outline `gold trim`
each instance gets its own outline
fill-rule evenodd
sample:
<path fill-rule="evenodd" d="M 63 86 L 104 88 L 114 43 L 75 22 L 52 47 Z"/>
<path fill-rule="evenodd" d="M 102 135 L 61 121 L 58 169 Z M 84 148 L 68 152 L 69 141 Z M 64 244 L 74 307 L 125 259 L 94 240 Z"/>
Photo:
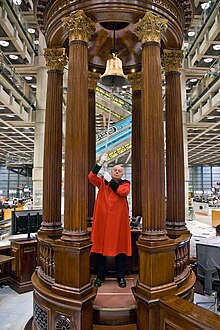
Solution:
<path fill-rule="evenodd" d="M 85 14 L 83 10 L 80 10 L 75 13 L 71 13 L 70 17 L 65 17 L 61 19 L 63 23 L 62 25 L 65 29 L 69 31 L 69 40 L 71 41 L 76 40 L 80 40 L 86 42 L 88 42 L 91 36 L 91 35 L 95 33 L 95 22 L 94 22 Z"/>
<path fill-rule="evenodd" d="M 88 89 L 90 90 L 94 90 L 95 92 L 97 85 L 97 83 L 100 78 L 101 74 L 93 72 L 89 72 L 88 75 Z"/>
<path fill-rule="evenodd" d="M 155 15 L 150 12 L 146 12 L 143 18 L 139 20 L 139 22 L 134 25 L 134 31 L 137 35 L 141 41 L 142 45 L 143 44 L 147 42 L 155 42 L 160 43 L 161 37 L 162 32 L 165 32 L 167 28 L 167 24 L 168 20 L 163 18 L 161 18 Z"/>
<path fill-rule="evenodd" d="M 65 52 L 65 48 L 45 48 L 44 51 L 44 55 L 48 69 L 49 70 L 58 70 L 62 71 L 64 70 L 64 66 L 67 64 L 68 58 Z"/>
<path fill-rule="evenodd" d="M 178 71 L 180 70 L 182 66 L 183 56 L 183 50 L 172 50 L 164 49 L 162 59 L 162 65 L 164 68 L 166 73 L 167 72 L 174 71 Z"/>
<path fill-rule="evenodd" d="M 136 91 L 141 90 L 142 86 L 142 71 L 134 73 L 128 75 L 128 79 L 131 85 L 133 91 Z"/>

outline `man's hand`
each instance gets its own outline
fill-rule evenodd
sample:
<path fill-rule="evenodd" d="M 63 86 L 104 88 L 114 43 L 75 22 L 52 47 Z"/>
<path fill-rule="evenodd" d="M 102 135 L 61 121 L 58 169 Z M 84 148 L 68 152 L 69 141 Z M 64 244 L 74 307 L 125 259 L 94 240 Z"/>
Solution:
<path fill-rule="evenodd" d="M 110 182 L 112 178 L 110 174 L 106 171 L 104 173 L 104 179 L 108 182 Z"/>
<path fill-rule="evenodd" d="M 101 157 L 99 162 L 97 163 L 101 166 L 106 162 L 108 157 L 107 153 L 104 153 Z"/>

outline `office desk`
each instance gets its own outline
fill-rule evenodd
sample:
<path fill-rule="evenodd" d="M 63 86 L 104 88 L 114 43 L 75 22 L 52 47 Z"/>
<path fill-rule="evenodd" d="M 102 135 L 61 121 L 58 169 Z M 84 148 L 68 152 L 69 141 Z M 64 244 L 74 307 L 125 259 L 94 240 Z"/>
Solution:
<path fill-rule="evenodd" d="M 0 283 L 2 283 L 8 281 L 10 277 L 11 269 L 11 261 L 15 258 L 10 256 L 4 255 L 0 255 Z"/>
<path fill-rule="evenodd" d="M 220 224 L 220 209 L 212 209 L 212 226 L 216 227 L 216 226 Z"/>

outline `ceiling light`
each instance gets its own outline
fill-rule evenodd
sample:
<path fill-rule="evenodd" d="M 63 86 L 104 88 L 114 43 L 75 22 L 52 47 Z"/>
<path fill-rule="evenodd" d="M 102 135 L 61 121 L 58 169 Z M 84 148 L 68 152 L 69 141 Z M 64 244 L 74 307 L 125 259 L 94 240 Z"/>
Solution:
<path fill-rule="evenodd" d="M 220 109 L 217 109 L 217 112 L 220 112 Z"/>
<path fill-rule="evenodd" d="M 210 6 L 210 2 L 206 2 L 201 4 L 201 8 L 204 10 L 209 8 Z"/>
<path fill-rule="evenodd" d="M 198 129 L 196 128 L 191 129 L 194 131 L 198 131 Z"/>
<path fill-rule="evenodd" d="M 194 36 L 195 35 L 195 31 L 189 31 L 188 34 L 188 36 Z"/>
<path fill-rule="evenodd" d="M 211 120 L 216 118 L 213 116 L 207 117 L 208 120 Z"/>
<path fill-rule="evenodd" d="M 39 40 L 34 40 L 34 44 L 38 45 L 39 44 Z"/>
<path fill-rule="evenodd" d="M 16 116 L 12 114 L 11 114 L 7 114 L 6 116 L 10 118 L 12 118 Z"/>
<path fill-rule="evenodd" d="M 91 71 L 96 72 L 96 69 L 95 68 Z"/>
<path fill-rule="evenodd" d="M 184 44 L 184 47 L 188 47 L 189 46 L 189 42 L 184 42 L 183 46 Z"/>
<path fill-rule="evenodd" d="M 37 88 L 37 86 L 33 84 L 30 86 L 33 88 Z"/>
<path fill-rule="evenodd" d="M 33 77 L 29 76 L 25 76 L 25 79 L 29 81 L 33 79 Z"/>
<path fill-rule="evenodd" d="M 209 57 L 211 58 L 205 58 L 204 61 L 205 63 L 209 63 L 213 61 L 213 58 Z"/>
<path fill-rule="evenodd" d="M 10 59 L 17 60 L 18 58 L 18 56 L 16 55 L 10 54 L 9 57 Z"/>
<path fill-rule="evenodd" d="M 190 79 L 190 82 L 197 82 L 198 79 L 197 78 L 194 78 Z"/>
<path fill-rule="evenodd" d="M 28 28 L 28 32 L 31 34 L 34 34 L 35 33 L 35 29 L 31 28 Z"/>
<path fill-rule="evenodd" d="M 4 47 L 5 47 L 9 46 L 9 42 L 5 40 L 0 40 L 0 45 Z"/>
<path fill-rule="evenodd" d="M 220 50 L 220 44 L 215 44 L 217 45 L 213 45 L 213 49 L 216 50 Z"/>
<path fill-rule="evenodd" d="M 8 127 L 3 127 L 4 130 L 8 130 L 10 128 Z"/>
<path fill-rule="evenodd" d="M 135 71 L 134 67 L 132 70 L 131 68 L 131 72 L 134 73 Z"/>
<path fill-rule="evenodd" d="M 21 5 L 22 0 L 13 0 L 13 3 L 17 5 Z"/>

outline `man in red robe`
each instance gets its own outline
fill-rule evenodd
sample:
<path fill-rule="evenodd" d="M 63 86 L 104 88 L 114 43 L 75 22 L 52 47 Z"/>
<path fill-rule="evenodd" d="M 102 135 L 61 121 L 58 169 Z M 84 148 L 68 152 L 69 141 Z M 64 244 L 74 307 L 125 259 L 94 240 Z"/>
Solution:
<path fill-rule="evenodd" d="M 127 197 L 130 191 L 130 182 L 126 180 L 121 179 L 124 173 L 124 169 L 120 165 L 116 165 L 112 168 L 111 175 L 105 170 L 104 177 L 100 177 L 97 175 L 105 161 L 107 160 L 107 156 L 105 153 L 101 158 L 100 162 L 95 165 L 89 174 L 88 177 L 91 183 L 99 189 L 94 208 L 91 240 L 93 244 L 91 251 L 96 254 L 96 267 L 97 277 L 94 283 L 95 287 L 100 287 L 105 278 L 106 272 L 106 256 L 116 256 L 117 273 L 119 286 L 123 288 L 126 287 L 125 273 L 126 269 L 126 260 L 127 256 L 131 256 L 131 239 L 129 217 L 129 211 Z"/>

